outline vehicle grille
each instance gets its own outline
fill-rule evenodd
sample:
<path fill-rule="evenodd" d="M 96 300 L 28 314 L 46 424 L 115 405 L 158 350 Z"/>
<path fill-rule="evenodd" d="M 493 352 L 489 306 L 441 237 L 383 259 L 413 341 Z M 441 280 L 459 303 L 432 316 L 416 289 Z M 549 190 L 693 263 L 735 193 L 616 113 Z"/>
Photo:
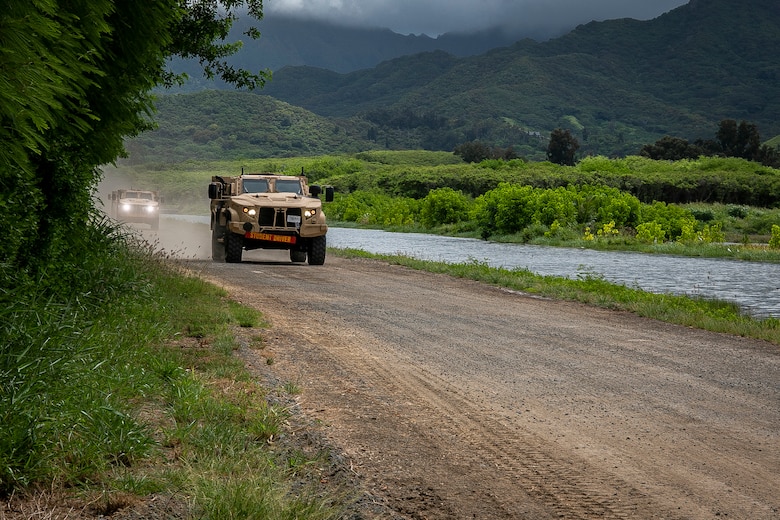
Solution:
<path fill-rule="evenodd" d="M 292 215 L 301 216 L 301 208 L 260 208 L 258 220 L 261 227 L 285 227 L 296 228 L 296 223 L 287 223 L 287 215 Z"/>

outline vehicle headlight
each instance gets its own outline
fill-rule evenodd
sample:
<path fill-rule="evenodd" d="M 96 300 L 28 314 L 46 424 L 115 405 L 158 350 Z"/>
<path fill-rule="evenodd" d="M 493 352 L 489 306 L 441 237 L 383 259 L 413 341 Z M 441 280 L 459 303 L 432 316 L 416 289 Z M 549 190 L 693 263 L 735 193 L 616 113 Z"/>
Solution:
<path fill-rule="evenodd" d="M 147 207 L 146 205 L 146 210 L 148 213 L 152 213 L 157 209 L 153 206 L 149 205 Z"/>
<path fill-rule="evenodd" d="M 129 204 L 122 204 L 121 209 L 124 211 L 130 211 L 131 207 L 131 205 Z"/>
<path fill-rule="evenodd" d="M 307 218 L 311 218 L 315 216 L 317 211 L 316 209 L 308 209 L 310 210 L 305 210 L 304 215 Z"/>
<path fill-rule="evenodd" d="M 252 217 L 254 217 L 257 213 L 256 209 L 252 208 L 243 208 L 243 212 L 249 216 Z"/>

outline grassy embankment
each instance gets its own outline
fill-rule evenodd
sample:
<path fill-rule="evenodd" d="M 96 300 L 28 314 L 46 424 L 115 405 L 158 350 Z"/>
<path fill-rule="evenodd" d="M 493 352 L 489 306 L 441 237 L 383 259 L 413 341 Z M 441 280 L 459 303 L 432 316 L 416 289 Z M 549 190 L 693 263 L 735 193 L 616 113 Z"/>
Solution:
<path fill-rule="evenodd" d="M 0 341 L 5 346 L 0 371 L 0 495 L 15 502 L 13 507 L 31 517 L 49 517 L 56 508 L 85 509 L 96 515 L 108 515 L 121 508 L 143 506 L 145 497 L 158 496 L 156 503 L 172 516 L 204 518 L 337 519 L 349 503 L 349 497 L 336 486 L 321 485 L 322 471 L 330 471 L 328 454 L 290 443 L 289 411 L 285 404 L 298 389 L 291 382 L 278 388 L 265 388 L 234 354 L 243 337 L 243 347 L 263 352 L 260 330 L 265 326 L 260 313 L 229 300 L 225 292 L 178 268 L 177 264 L 124 237 L 96 244 L 80 267 L 87 281 L 76 294 L 43 296 L 35 284 L 28 284 L 23 294 L 5 295 Z"/>

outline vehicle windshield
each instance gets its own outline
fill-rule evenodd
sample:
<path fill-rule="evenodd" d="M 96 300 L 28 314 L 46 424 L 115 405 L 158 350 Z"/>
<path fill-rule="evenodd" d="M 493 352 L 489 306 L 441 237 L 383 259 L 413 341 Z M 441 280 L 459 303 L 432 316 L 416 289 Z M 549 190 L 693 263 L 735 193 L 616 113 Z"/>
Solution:
<path fill-rule="evenodd" d="M 301 194 L 301 185 L 300 181 L 296 180 L 289 180 L 277 179 L 275 185 L 276 191 L 279 192 Z"/>
<path fill-rule="evenodd" d="M 265 193 L 269 191 L 269 185 L 267 179 L 243 179 L 243 193 Z"/>
<path fill-rule="evenodd" d="M 153 198 L 152 194 L 148 192 L 126 192 L 125 195 L 126 198 L 132 198 L 139 199 L 152 200 Z"/>

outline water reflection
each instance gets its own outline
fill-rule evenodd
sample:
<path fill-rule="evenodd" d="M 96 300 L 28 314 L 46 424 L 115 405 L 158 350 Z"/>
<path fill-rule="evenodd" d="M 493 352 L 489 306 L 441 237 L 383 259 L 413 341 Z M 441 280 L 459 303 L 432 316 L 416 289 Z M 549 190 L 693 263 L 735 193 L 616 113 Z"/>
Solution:
<path fill-rule="evenodd" d="M 393 233 L 375 230 L 331 228 L 328 234 L 328 245 L 337 248 L 352 248 L 380 254 L 401 254 L 420 259 L 456 263 L 479 261 L 494 267 L 525 268 L 537 274 L 561 276 L 574 279 L 586 275 L 598 275 L 611 282 L 658 293 L 670 293 L 715 298 L 737 303 L 748 313 L 759 318 L 780 317 L 780 265 L 717 259 L 708 259 L 621 252 L 607 252 L 579 249 L 492 243 L 479 240 L 436 236 L 423 234 Z"/>

